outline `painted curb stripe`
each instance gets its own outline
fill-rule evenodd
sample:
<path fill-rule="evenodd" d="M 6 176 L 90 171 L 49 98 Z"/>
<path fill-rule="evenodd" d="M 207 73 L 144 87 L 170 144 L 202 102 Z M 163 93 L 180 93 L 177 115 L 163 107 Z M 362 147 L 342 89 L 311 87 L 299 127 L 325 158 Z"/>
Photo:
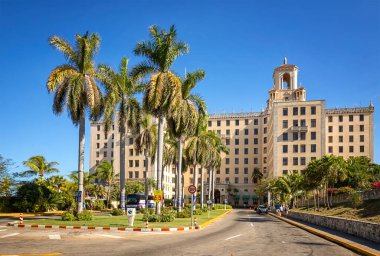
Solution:
<path fill-rule="evenodd" d="M 269 213 L 270 216 L 277 218 L 283 221 L 300 228 L 308 232 L 335 243 L 353 251 L 368 256 L 380 256 L 380 254 L 370 251 L 356 243 L 350 242 L 345 241 L 336 236 L 328 234 L 328 233 L 306 226 L 295 221 L 290 220 L 276 215 L 272 213 Z"/>

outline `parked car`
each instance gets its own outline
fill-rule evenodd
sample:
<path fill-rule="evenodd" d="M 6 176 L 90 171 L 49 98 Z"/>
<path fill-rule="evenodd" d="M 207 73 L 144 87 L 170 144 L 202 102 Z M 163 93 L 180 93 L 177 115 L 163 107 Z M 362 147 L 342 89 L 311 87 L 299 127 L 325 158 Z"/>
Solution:
<path fill-rule="evenodd" d="M 155 207 L 155 203 L 154 200 L 148 200 L 148 201 L 147 207 L 150 208 L 154 208 Z"/>
<path fill-rule="evenodd" d="M 256 211 L 258 214 L 262 214 L 263 213 L 267 214 L 268 212 L 268 210 L 266 206 L 264 205 L 259 205 Z"/>

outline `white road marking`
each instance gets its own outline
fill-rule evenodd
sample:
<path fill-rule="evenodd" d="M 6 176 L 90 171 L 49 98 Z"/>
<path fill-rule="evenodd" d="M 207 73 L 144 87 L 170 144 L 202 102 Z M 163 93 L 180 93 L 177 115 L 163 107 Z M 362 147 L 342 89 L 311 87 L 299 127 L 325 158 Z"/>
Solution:
<path fill-rule="evenodd" d="M 251 223 L 250 224 L 253 228 L 253 223 Z"/>
<path fill-rule="evenodd" d="M 243 234 L 239 234 L 239 235 L 234 236 L 224 239 L 225 241 L 228 240 L 241 236 Z"/>
<path fill-rule="evenodd" d="M 114 238 L 119 239 L 124 237 L 114 235 L 102 234 L 98 235 L 101 236 L 110 238 Z"/>
<path fill-rule="evenodd" d="M 10 234 L 4 235 L 0 237 L 0 238 L 4 238 L 18 235 L 21 233 L 12 233 Z"/>
<path fill-rule="evenodd" d="M 61 239 L 61 237 L 58 233 L 58 235 L 49 235 L 49 239 L 53 239 L 57 240 Z"/>

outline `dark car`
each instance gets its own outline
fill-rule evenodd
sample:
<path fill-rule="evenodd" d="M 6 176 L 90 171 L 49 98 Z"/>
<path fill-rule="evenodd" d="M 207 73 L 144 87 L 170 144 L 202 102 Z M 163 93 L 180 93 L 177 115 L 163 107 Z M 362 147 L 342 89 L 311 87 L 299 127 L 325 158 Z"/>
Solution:
<path fill-rule="evenodd" d="M 259 206 L 256 211 L 258 214 L 262 214 L 263 213 L 267 214 L 268 212 L 268 210 L 266 206 L 264 205 L 259 205 Z"/>

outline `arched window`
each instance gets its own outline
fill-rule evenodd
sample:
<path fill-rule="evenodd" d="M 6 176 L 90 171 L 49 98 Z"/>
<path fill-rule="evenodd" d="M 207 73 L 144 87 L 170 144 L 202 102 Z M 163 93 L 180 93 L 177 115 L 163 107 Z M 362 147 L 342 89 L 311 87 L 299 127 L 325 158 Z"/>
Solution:
<path fill-rule="evenodd" d="M 283 78 L 282 90 L 283 89 L 287 89 L 285 90 L 291 89 L 290 81 L 290 77 L 289 73 L 285 73 L 282 78 Z"/>

